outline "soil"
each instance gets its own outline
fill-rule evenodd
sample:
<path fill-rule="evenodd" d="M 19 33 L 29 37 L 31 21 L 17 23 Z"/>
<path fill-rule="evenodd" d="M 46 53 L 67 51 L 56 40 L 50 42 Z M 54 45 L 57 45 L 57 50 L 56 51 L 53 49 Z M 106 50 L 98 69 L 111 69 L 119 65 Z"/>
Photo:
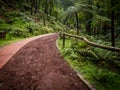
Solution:
<path fill-rule="evenodd" d="M 23 47 L 0 69 L 0 90 L 89 90 L 85 84 L 80 80 L 76 73 L 63 58 L 60 54 L 56 46 L 56 41 L 58 37 L 57 33 L 53 35 L 51 35 L 39 38 L 30 42 Z"/>

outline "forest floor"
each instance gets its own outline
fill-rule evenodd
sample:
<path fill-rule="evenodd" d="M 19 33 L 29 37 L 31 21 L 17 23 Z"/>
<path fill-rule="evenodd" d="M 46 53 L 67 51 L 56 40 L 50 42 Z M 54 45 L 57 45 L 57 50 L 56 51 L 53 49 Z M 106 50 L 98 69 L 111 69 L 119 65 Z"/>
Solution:
<path fill-rule="evenodd" d="M 45 36 L 31 41 L 25 45 L 13 56 L 9 60 L 9 61 L 0 68 L 0 90 L 89 90 L 86 85 L 82 82 L 75 72 L 63 58 L 60 54 L 57 47 L 56 46 L 56 41 L 58 37 L 58 35 L 57 34 L 53 34 L 51 35 Z M 7 58 L 7 55 L 6 56 Z"/>

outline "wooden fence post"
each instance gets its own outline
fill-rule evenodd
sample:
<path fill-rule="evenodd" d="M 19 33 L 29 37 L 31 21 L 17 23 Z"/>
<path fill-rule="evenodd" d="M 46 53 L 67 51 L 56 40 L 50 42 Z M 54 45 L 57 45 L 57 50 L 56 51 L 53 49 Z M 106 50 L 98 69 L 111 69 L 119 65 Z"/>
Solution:
<path fill-rule="evenodd" d="M 59 31 L 60 39 L 62 38 L 62 33 L 60 32 Z"/>
<path fill-rule="evenodd" d="M 63 34 L 63 49 L 65 46 L 65 34 Z"/>

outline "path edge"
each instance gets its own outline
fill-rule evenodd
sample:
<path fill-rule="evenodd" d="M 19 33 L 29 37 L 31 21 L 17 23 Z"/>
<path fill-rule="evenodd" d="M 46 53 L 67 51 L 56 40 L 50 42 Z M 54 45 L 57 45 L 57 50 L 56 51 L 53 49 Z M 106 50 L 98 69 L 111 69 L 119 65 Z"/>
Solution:
<path fill-rule="evenodd" d="M 91 84 L 85 79 L 83 77 L 79 72 L 70 66 L 75 72 L 76 73 L 78 78 L 91 90 L 96 90 L 94 86 Z M 59 52 L 60 54 L 60 52 L 59 49 L 60 50 L 57 43 L 59 38 L 58 36 L 58 39 L 56 41 L 56 46 Z M 62 57 L 63 57 L 63 56 L 62 55 Z"/>
<path fill-rule="evenodd" d="M 3 58 L 0 58 L 0 70 L 11 58 L 14 57 L 15 55 L 21 48 L 24 47 L 26 44 L 30 43 L 32 41 L 36 40 L 36 39 L 42 38 L 42 37 L 49 36 L 49 35 L 53 35 L 57 33 L 47 33 L 47 34 L 42 34 L 37 36 L 33 36 L 33 37 L 26 38 L 22 40 L 13 43 L 10 43 L 11 44 L 5 45 L 4 47 L 0 48 L 0 52 L 1 54 L 0 54 L 0 57 L 3 57 Z M 14 52 L 12 52 L 12 54 L 9 54 L 9 52 L 7 52 L 2 55 L 2 53 L 1 52 L 4 51 L 8 47 L 9 48 L 9 46 L 15 45 L 14 44 L 24 41 L 23 42 L 25 41 L 28 40 L 28 42 L 25 43 L 25 44 L 22 44 L 22 46 L 20 46 Z M 6 53 L 8 53 L 6 54 Z M 6 55 L 7 55 L 7 56 Z M 5 57 L 6 56 L 6 57 Z M 7 57 L 7 58 L 6 58 Z"/>

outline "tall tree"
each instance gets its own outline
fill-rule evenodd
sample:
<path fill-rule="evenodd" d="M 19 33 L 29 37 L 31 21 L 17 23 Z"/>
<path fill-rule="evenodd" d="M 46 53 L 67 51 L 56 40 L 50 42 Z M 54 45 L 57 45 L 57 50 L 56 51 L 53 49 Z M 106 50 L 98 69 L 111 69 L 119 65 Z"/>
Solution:
<path fill-rule="evenodd" d="M 58 0 L 43 0 L 42 2 L 42 6 L 44 9 L 44 13 L 48 15 L 51 15 L 54 9 L 55 5 L 55 2 Z"/>
<path fill-rule="evenodd" d="M 115 46 L 115 40 L 114 31 L 115 33 L 114 26 L 115 26 L 114 23 L 115 16 L 114 7 L 114 0 L 111 0 L 111 45 L 114 46 Z"/>
<path fill-rule="evenodd" d="M 78 17 L 78 14 L 79 14 L 79 8 L 75 6 L 71 6 L 67 9 L 67 11 L 64 12 L 63 16 L 65 16 L 65 20 L 72 20 L 72 22 L 74 22 L 74 26 L 76 24 L 76 28 L 77 28 L 77 34 L 79 34 L 79 17 Z M 73 20 L 75 20 L 73 21 Z M 75 21 L 75 22 L 74 21 Z"/>

